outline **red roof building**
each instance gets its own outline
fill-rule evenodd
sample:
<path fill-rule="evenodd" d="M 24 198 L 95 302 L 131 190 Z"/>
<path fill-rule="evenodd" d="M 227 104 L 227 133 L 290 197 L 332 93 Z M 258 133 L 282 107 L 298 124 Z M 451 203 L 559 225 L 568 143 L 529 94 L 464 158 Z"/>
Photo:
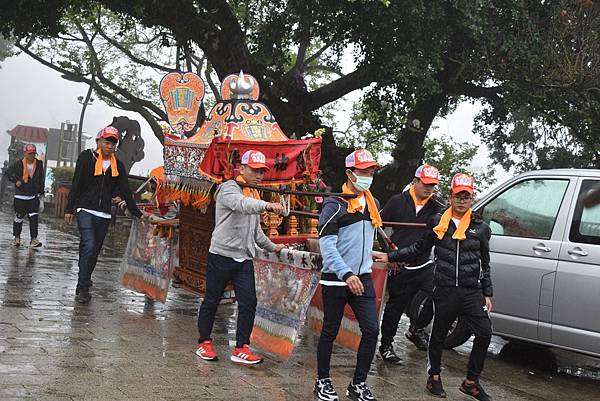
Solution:
<path fill-rule="evenodd" d="M 48 129 L 46 128 L 37 127 L 21 125 L 17 125 L 12 129 L 7 131 L 7 133 L 16 139 L 21 140 L 19 141 L 30 143 L 30 142 L 37 143 L 46 143 L 48 139 Z"/>

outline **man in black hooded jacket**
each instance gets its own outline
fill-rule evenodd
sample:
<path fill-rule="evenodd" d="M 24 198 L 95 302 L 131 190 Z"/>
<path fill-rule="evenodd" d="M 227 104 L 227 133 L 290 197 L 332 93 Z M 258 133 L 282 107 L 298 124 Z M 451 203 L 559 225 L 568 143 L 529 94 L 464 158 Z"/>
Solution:
<path fill-rule="evenodd" d="M 121 134 L 116 128 L 110 126 L 102 129 L 97 135 L 96 139 L 97 147 L 96 151 L 89 149 L 82 152 L 77 161 L 71 189 L 65 210 L 64 220 L 70 224 L 76 215 L 78 228 L 80 233 L 78 282 L 76 289 L 76 300 L 80 303 L 88 303 L 91 299 L 90 288 L 92 284 L 91 278 L 111 220 L 111 205 L 121 200 L 117 193 L 124 197 L 128 209 L 132 215 L 139 218 L 147 215 L 138 209 L 131 193 L 128 183 L 127 173 L 122 162 L 116 159 L 114 153 Z"/>
<path fill-rule="evenodd" d="M 394 262 L 408 260 L 435 245 L 434 277 L 435 287 L 433 295 L 434 305 L 434 320 L 428 350 L 428 369 L 429 377 L 425 388 L 433 395 L 439 397 L 447 397 L 441 382 L 441 358 L 445 339 L 454 320 L 461 315 L 475 336 L 468 364 L 466 379 L 461 383 L 460 391 L 480 401 L 491 401 L 490 397 L 479 383 L 479 377 L 483 368 L 492 333 L 489 315 L 491 311 L 493 290 L 490 272 L 489 240 L 491 236 L 491 231 L 488 225 L 479 218 L 472 215 L 471 207 L 473 200 L 474 184 L 473 177 L 460 173 L 454 176 L 452 182 L 452 194 L 449 199 L 451 207 L 440 216 L 433 219 L 423 237 L 412 245 L 387 254 L 374 252 L 375 261 Z"/>

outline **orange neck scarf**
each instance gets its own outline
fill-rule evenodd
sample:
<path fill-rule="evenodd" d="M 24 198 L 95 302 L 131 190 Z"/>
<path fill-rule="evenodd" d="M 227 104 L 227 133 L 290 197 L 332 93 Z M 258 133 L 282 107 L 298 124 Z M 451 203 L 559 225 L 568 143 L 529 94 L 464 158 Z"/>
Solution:
<path fill-rule="evenodd" d="M 414 186 L 411 186 L 409 190 L 409 193 L 413 201 L 415 206 L 422 206 L 424 205 L 430 200 L 433 195 L 433 194 L 421 201 L 419 201 L 416 195 L 416 190 L 415 192 Z"/>
<path fill-rule="evenodd" d="M 253 188 L 242 186 L 242 191 L 244 196 L 247 197 L 253 198 L 259 200 L 261 199 L 258 190 L 257 190 Z M 240 175 L 239 174 L 236 178 L 236 182 L 238 183 L 245 184 L 247 183 L 244 178 Z"/>
<path fill-rule="evenodd" d="M 366 203 L 368 208 L 372 224 L 376 228 L 382 227 L 382 221 L 374 198 L 369 190 L 360 193 L 357 198 L 353 198 L 347 199 L 348 204 L 347 213 L 355 213 L 358 211 L 362 211 L 362 206 L 359 200 L 361 196 L 365 196 Z M 342 194 L 355 194 L 349 188 L 347 184 L 343 184 L 342 189 Z"/>
<path fill-rule="evenodd" d="M 460 220 L 459 224 L 452 236 L 452 238 L 460 241 L 466 239 L 466 230 L 468 229 L 471 219 L 472 210 L 469 208 Z M 438 225 L 432 229 L 437 235 L 438 240 L 442 239 L 447 231 L 449 224 L 452 219 L 452 209 L 448 208 L 443 214 Z"/>
<path fill-rule="evenodd" d="M 28 171 L 28 165 L 27 161 L 24 157 L 22 161 L 23 165 L 23 168 L 22 179 L 24 183 L 28 183 L 30 177 Z M 32 165 L 33 163 L 33 172 L 32 172 L 31 176 L 32 178 L 35 173 L 36 165 L 37 163 L 35 159 L 34 159 Z"/>
<path fill-rule="evenodd" d="M 104 175 L 103 164 L 104 159 L 103 157 L 100 150 L 97 150 L 97 155 L 98 155 L 95 163 L 95 167 L 94 176 Z M 115 177 L 119 175 L 118 171 L 116 158 L 114 154 L 110 156 L 110 161 L 111 177 Z"/>

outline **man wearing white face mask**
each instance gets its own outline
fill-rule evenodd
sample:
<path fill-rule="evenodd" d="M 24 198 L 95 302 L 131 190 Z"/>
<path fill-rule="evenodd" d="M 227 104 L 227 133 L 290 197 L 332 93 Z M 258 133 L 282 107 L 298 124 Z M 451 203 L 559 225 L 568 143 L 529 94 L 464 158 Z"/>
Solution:
<path fill-rule="evenodd" d="M 346 396 L 353 401 L 376 401 L 365 381 L 376 349 L 379 327 L 376 313 L 375 292 L 371 276 L 373 242 L 376 230 L 382 223 L 379 213 L 379 204 L 369 191 L 375 171 L 380 167 L 367 149 L 359 149 L 347 156 L 345 161 L 347 181 L 343 186 L 343 193 L 358 195 L 347 200 L 337 197 L 329 197 L 324 201 L 319 220 L 319 241 L 323 264 L 321 279 L 322 293 L 324 309 L 323 326 L 317 350 L 318 376 L 314 388 L 315 399 L 326 401 L 335 401 L 339 400 L 330 378 L 330 362 L 333 344 L 339 330 L 346 304 L 350 305 L 358 321 L 362 334 L 357 356 L 357 362 L 352 382 L 347 387 Z"/>

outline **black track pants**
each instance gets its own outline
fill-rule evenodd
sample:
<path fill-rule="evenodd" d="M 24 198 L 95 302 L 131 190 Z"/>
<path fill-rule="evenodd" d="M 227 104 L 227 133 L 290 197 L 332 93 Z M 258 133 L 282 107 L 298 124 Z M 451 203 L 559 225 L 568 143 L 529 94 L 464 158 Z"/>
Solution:
<path fill-rule="evenodd" d="M 440 374 L 442 352 L 444 348 L 444 341 L 453 322 L 460 314 L 466 322 L 470 330 L 474 333 L 475 337 L 467 368 L 467 379 L 472 380 L 477 380 L 483 369 L 486 356 L 492 333 L 491 322 L 485 307 L 485 299 L 480 289 L 471 289 L 459 287 L 436 287 L 433 297 L 434 303 L 434 318 L 428 352 L 429 356 L 428 371 L 430 375 Z"/>

